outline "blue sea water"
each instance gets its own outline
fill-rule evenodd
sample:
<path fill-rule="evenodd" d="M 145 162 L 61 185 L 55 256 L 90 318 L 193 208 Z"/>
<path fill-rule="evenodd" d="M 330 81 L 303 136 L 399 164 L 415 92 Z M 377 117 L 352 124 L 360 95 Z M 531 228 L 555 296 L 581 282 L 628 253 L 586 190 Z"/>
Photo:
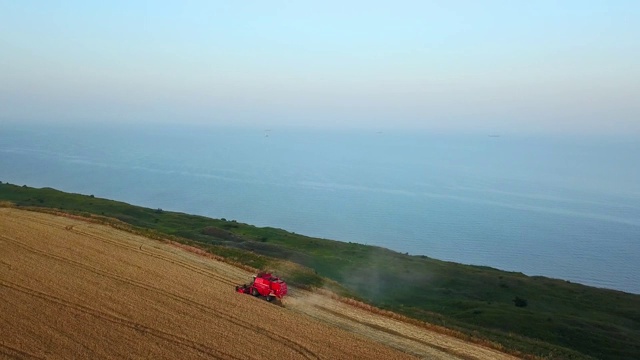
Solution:
<path fill-rule="evenodd" d="M 585 137 L 504 136 L 435 134 L 397 131 L 328 130 L 285 128 L 265 129 L 154 125 L 89 125 L 83 126 L 4 124 L 0 129 L 0 181 L 88 194 L 144 206 L 237 220 L 261 226 L 273 226 L 312 236 L 376 245 L 399 251 L 441 259 L 569 280 L 590 285 L 640 294 L 640 142 L 633 139 Z"/>

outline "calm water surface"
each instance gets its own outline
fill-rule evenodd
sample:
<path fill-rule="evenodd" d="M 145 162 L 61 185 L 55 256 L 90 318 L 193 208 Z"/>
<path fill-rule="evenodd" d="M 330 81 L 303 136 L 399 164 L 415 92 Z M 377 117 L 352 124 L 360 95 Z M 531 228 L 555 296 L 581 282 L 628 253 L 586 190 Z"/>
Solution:
<path fill-rule="evenodd" d="M 13 124 L 0 127 L 0 181 L 95 195 L 145 206 L 237 220 L 261 226 L 273 226 L 308 235 L 383 246 L 399 251 L 442 259 L 570 280 L 590 285 L 640 293 L 640 141 L 618 139 L 467 135 L 443 135 L 395 132 L 233 128 L 113 126 L 30 126 Z"/>

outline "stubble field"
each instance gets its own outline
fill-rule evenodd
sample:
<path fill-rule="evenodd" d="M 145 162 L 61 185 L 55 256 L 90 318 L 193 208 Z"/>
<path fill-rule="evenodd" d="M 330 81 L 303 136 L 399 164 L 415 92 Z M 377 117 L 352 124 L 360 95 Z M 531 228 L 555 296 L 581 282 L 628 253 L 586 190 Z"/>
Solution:
<path fill-rule="evenodd" d="M 247 295 L 235 293 L 234 286 L 248 281 L 252 273 L 163 242 L 77 219 L 9 208 L 0 208 L 0 358 L 101 358 L 262 359 L 267 358 L 290 359 L 515 359 L 500 352 L 345 304 L 316 293 L 292 289 L 283 308 Z"/>

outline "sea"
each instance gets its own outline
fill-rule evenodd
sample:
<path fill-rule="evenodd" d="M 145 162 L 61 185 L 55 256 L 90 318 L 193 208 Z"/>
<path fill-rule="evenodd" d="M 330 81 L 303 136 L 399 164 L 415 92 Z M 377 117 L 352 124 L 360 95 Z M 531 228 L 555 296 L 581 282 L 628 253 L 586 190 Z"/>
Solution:
<path fill-rule="evenodd" d="M 605 288 L 640 294 L 640 139 L 631 137 L 465 133 L 452 133 L 420 131 L 278 127 L 271 128 L 165 124 L 62 124 L 13 122 L 0 125 L 0 181 L 35 187 L 48 187 L 145 206 L 286 229 L 304 235 L 379 246 L 403 253 L 554 278 Z"/>

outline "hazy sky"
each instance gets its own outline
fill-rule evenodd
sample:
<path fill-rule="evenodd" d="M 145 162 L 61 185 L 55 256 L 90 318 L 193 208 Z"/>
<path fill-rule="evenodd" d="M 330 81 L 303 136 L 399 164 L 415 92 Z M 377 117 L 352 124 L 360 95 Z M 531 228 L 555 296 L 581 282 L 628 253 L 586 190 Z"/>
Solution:
<path fill-rule="evenodd" d="M 0 1 L 0 121 L 124 121 L 250 124 L 268 128 L 285 125 L 386 128 L 392 127 L 494 133 L 525 132 L 557 132 L 640 133 L 640 1 L 516 1 L 248 1 L 48 1 Z"/>

